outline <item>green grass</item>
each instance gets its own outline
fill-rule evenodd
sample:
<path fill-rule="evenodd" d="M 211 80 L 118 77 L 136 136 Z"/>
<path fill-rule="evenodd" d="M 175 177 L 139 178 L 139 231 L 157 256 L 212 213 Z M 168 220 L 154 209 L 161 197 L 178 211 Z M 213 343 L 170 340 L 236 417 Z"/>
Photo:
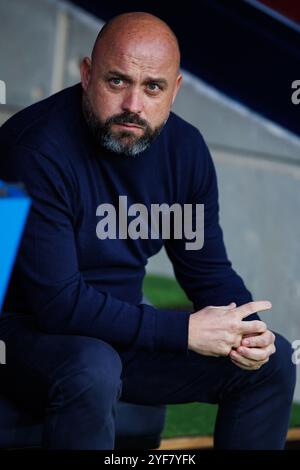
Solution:
<path fill-rule="evenodd" d="M 183 436 L 208 435 L 212 435 L 213 433 L 214 425 L 217 412 L 217 406 L 213 405 L 196 403 L 187 404 L 169 405 L 167 409 L 167 416 L 162 438 L 171 438 Z"/>
<path fill-rule="evenodd" d="M 169 405 L 167 411 L 167 416 L 163 436 L 165 438 L 184 436 L 207 435 L 212 435 L 217 412 L 217 405 L 213 405 L 198 403 Z M 159 276 L 153 276 L 147 275 L 144 281 L 143 292 L 152 304 L 159 308 L 168 308 L 185 307 L 189 309 L 193 306 L 175 279 Z M 300 404 L 294 403 L 289 427 L 300 427 Z"/>
<path fill-rule="evenodd" d="M 185 306 L 188 308 L 190 308 L 192 304 L 188 299 L 185 293 L 181 288 L 175 279 L 159 276 L 153 276 L 147 275 L 144 280 L 143 288 L 143 292 L 150 302 L 157 307 L 162 308 L 173 308 L 179 306 Z"/>
<path fill-rule="evenodd" d="M 183 436 L 209 436 L 213 435 L 214 426 L 217 412 L 217 405 L 213 405 L 198 403 L 192 403 L 188 404 L 169 405 L 167 409 L 167 416 L 164 430 L 162 436 L 164 438 L 173 438 Z M 300 404 L 293 403 L 290 425 L 290 427 L 300 427 Z"/>
<path fill-rule="evenodd" d="M 300 427 L 300 404 L 298 403 L 294 403 L 292 409 L 292 411 L 290 423 L 290 427 Z"/>

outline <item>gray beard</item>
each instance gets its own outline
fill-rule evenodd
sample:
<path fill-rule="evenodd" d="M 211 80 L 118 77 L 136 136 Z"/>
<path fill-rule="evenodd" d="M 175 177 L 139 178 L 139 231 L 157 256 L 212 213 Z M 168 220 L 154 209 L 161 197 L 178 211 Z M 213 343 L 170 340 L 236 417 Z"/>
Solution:
<path fill-rule="evenodd" d="M 89 99 L 86 93 L 83 93 L 82 104 L 83 113 L 85 120 L 97 143 L 98 144 L 109 151 L 114 153 L 130 157 L 134 157 L 146 150 L 160 133 L 165 124 L 167 119 L 159 126 L 153 129 L 149 125 L 145 120 L 141 119 L 138 115 L 129 112 L 125 112 L 120 115 L 115 115 L 108 119 L 102 124 L 94 112 Z M 124 130 L 117 133 L 113 133 L 112 128 L 112 124 L 121 124 L 124 123 L 130 123 L 140 125 L 144 130 L 144 134 L 137 138 L 132 132 Z"/>

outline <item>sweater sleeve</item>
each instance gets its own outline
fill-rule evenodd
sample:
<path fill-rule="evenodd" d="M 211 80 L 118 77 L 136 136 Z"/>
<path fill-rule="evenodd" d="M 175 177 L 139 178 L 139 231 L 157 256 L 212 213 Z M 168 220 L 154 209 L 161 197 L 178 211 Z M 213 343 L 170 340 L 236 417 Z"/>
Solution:
<path fill-rule="evenodd" d="M 47 333 L 83 335 L 99 338 L 119 348 L 153 351 L 167 351 L 187 354 L 188 323 L 190 312 L 157 309 L 145 304 L 136 305 L 125 302 L 113 297 L 107 292 L 100 292 L 84 281 L 78 266 L 74 228 L 75 222 L 76 190 L 70 169 L 64 168 L 55 160 L 32 149 L 21 146 L 14 146 L 11 156 L 16 177 L 25 184 L 32 201 L 32 205 L 25 229 L 16 264 L 17 275 L 22 285 L 22 291 L 25 295 L 26 310 L 34 315 L 40 328 Z"/>
<path fill-rule="evenodd" d="M 232 267 L 227 255 L 223 239 L 222 230 L 219 223 L 219 213 L 218 192 L 216 172 L 211 155 L 201 135 L 197 132 L 194 166 L 193 171 L 194 178 L 189 197 L 189 202 L 193 203 L 193 221 L 195 221 L 195 204 L 204 204 L 204 242 L 202 248 L 195 250 L 186 250 L 186 239 L 171 239 L 165 242 L 166 251 L 173 265 L 176 278 L 193 304 L 195 311 L 210 305 L 218 306 L 236 302 L 237 306 L 252 301 L 252 297 L 241 278 Z M 246 319 L 259 318 L 255 314 Z"/>

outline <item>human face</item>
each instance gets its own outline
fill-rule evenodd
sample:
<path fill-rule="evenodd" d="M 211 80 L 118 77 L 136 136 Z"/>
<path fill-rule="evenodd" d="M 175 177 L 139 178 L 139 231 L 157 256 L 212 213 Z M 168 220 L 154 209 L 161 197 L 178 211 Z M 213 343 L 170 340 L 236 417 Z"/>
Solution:
<path fill-rule="evenodd" d="M 81 64 L 81 75 L 84 94 L 84 107 L 92 117 L 91 121 L 97 128 L 98 133 L 105 133 L 101 143 L 118 153 L 135 154 L 147 147 L 158 134 L 166 121 L 180 85 L 181 77 L 178 73 L 178 66 L 170 56 L 168 47 L 164 49 L 155 41 L 140 41 L 134 40 L 119 48 L 113 42 L 105 47 L 100 47 L 92 61 L 86 57 Z"/>

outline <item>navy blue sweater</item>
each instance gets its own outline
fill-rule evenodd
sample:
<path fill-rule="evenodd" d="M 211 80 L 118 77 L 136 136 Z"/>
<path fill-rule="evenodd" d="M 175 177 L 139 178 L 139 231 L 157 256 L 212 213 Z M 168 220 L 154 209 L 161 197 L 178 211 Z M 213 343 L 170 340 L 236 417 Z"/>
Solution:
<path fill-rule="evenodd" d="M 224 305 L 234 300 L 238 305 L 250 301 L 251 297 L 242 280 L 232 268 L 226 253 L 218 220 L 218 195 L 215 169 L 209 152 L 198 130 L 172 113 L 160 135 L 148 149 L 134 159 L 110 153 L 97 146 L 86 125 L 81 112 L 81 85 L 76 85 L 27 108 L 11 118 L 0 128 L 0 177 L 7 181 L 23 181 L 32 199 L 32 205 L 5 303 L 5 311 L 33 314 L 40 328 L 49 333 L 84 335 L 99 338 L 118 348 L 188 353 L 188 323 L 191 312 L 159 309 L 142 303 L 142 284 L 148 258 L 158 252 L 164 245 L 174 267 L 176 278 L 197 310 L 208 305 Z M 95 233 L 99 219 L 95 212 L 101 203 L 111 203 L 117 208 L 119 195 L 127 196 L 128 205 L 142 202 L 149 210 L 152 203 L 205 204 L 205 235 L 203 248 L 196 251 L 185 250 L 185 239 L 99 239 Z"/>

